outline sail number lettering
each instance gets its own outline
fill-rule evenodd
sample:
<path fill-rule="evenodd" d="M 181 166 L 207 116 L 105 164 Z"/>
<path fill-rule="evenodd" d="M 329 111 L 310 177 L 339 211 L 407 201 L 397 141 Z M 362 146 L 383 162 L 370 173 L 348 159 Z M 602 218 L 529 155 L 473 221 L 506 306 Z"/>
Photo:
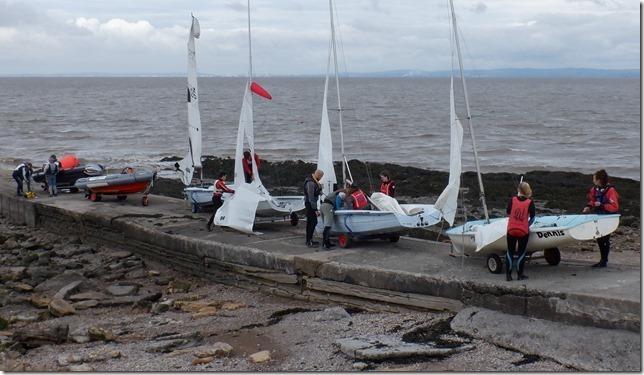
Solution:
<path fill-rule="evenodd" d="M 555 230 L 557 231 L 540 232 L 536 232 L 538 238 L 548 238 L 553 236 L 557 237 L 564 236 L 565 234 L 563 230 Z"/>

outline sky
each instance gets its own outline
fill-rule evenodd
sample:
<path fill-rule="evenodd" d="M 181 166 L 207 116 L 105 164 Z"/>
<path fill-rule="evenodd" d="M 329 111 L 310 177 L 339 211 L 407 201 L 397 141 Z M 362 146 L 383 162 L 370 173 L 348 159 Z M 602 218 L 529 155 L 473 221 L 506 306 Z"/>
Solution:
<path fill-rule="evenodd" d="M 200 21 L 202 33 L 197 43 L 198 71 L 203 74 L 242 75 L 247 72 L 247 23 L 246 0 L 0 0 L 0 75 L 27 74 L 174 74 L 186 71 L 186 46 L 192 11 Z M 455 8 L 465 47 L 464 57 L 468 69 L 532 68 L 560 68 L 637 69 L 640 64 L 640 31 L 639 2 L 631 0 L 455 0 Z M 341 41 L 341 72 L 373 72 L 403 69 L 426 70 L 449 70 L 450 62 L 447 0 L 342 0 L 335 3 L 338 18 L 336 22 Z M 261 75 L 323 74 L 325 70 L 330 30 L 327 0 L 251 0 L 254 72 Z"/>

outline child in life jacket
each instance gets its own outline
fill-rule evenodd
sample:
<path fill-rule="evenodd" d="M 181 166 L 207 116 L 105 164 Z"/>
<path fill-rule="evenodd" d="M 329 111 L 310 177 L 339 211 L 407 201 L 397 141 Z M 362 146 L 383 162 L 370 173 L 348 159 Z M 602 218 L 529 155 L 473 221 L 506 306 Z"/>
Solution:
<path fill-rule="evenodd" d="M 383 170 L 379 175 L 381 183 L 380 188 L 380 192 L 388 196 L 393 197 L 395 196 L 395 186 L 396 188 L 395 182 L 391 179 L 390 174 L 387 170 Z"/>
<path fill-rule="evenodd" d="M 614 186 L 610 184 L 607 172 L 603 169 L 595 172 L 593 176 L 593 184 L 587 196 L 588 202 L 586 206 L 583 210 L 583 213 L 590 213 L 591 211 L 597 214 L 613 214 L 618 213 L 619 207 L 619 195 Z M 596 240 L 600 249 L 601 258 L 599 262 L 591 267 L 598 267 L 602 268 L 607 266 L 608 256 L 610 249 L 610 234 L 605 236 L 601 237 Z"/>
<path fill-rule="evenodd" d="M 521 182 L 519 185 L 517 195 L 511 198 L 509 202 L 506 210 L 509 217 L 507 229 L 507 241 L 508 249 L 506 255 L 506 280 L 511 282 L 513 266 L 517 265 L 517 276 L 518 280 L 528 279 L 523 273 L 523 269 L 525 261 L 526 249 L 529 237 L 529 227 L 534 221 L 536 212 L 534 203 L 531 198 L 532 192 L 530 185 L 526 182 Z"/>

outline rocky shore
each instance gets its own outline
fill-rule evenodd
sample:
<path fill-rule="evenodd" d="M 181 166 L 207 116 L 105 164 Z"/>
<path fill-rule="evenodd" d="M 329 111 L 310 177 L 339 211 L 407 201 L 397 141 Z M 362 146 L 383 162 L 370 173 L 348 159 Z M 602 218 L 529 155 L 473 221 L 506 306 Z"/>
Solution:
<path fill-rule="evenodd" d="M 383 370 L 430 371 L 450 370 L 525 371 L 561 371 L 569 368 L 551 360 L 506 349 L 453 330 L 450 325 L 455 314 L 422 312 L 407 310 L 397 313 L 330 306 L 291 300 L 219 284 L 181 274 L 142 258 L 125 249 L 82 241 L 78 238 L 10 224 L 0 217 L 0 370 L 11 371 L 285 371 L 291 370 L 326 371 Z"/>

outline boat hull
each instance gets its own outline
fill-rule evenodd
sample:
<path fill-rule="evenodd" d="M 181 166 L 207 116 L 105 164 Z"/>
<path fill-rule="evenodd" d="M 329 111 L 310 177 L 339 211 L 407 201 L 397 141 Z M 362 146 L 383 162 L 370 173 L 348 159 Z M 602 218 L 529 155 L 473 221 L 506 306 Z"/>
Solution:
<path fill-rule="evenodd" d="M 157 174 L 153 172 L 141 171 L 130 174 L 115 174 L 84 178 L 77 180 L 74 186 L 79 189 L 82 189 L 92 193 L 104 195 L 124 195 L 140 193 L 147 193 Z"/>
<path fill-rule="evenodd" d="M 59 189 L 75 189 L 75 185 L 76 181 L 82 178 L 104 175 L 105 171 L 104 167 L 99 164 L 89 164 L 69 169 L 61 169 L 56 177 L 56 187 Z M 39 171 L 34 173 L 32 177 L 34 182 L 43 184 L 43 188 L 46 188 L 46 179 L 43 171 Z"/>
<path fill-rule="evenodd" d="M 374 210 L 338 210 L 334 211 L 334 222 L 331 230 L 332 234 L 347 234 L 354 237 L 367 236 L 375 236 L 396 233 L 406 229 L 421 228 L 426 228 L 440 222 L 441 216 L 439 212 L 434 209 L 433 205 L 399 205 L 409 212 L 413 212 L 413 214 L 400 214 L 395 212 Z"/>
<path fill-rule="evenodd" d="M 530 235 L 527 246 L 527 254 L 552 248 L 558 248 L 577 241 L 592 240 L 610 234 L 618 227 L 620 215 L 576 215 L 544 216 L 538 217 L 530 228 Z M 484 220 L 470 222 L 464 225 L 450 229 L 446 233 L 449 237 L 456 252 L 472 256 L 486 256 L 492 254 L 501 254 L 507 252 L 507 238 L 504 234 L 477 250 L 476 233 L 478 226 L 485 226 Z M 507 218 L 493 219 L 489 222 L 501 227 L 507 222 Z"/>
<path fill-rule="evenodd" d="M 304 196 L 280 196 L 276 197 L 272 197 L 273 203 L 267 200 L 259 201 L 255 216 L 264 217 L 270 217 L 288 215 L 293 212 L 297 213 L 303 211 L 305 207 L 304 202 Z M 183 190 L 186 198 L 193 208 L 194 213 L 199 209 L 213 207 L 212 198 L 215 189 L 211 184 L 209 187 L 189 187 Z M 225 202 L 232 194 L 224 193 L 221 199 Z"/>

